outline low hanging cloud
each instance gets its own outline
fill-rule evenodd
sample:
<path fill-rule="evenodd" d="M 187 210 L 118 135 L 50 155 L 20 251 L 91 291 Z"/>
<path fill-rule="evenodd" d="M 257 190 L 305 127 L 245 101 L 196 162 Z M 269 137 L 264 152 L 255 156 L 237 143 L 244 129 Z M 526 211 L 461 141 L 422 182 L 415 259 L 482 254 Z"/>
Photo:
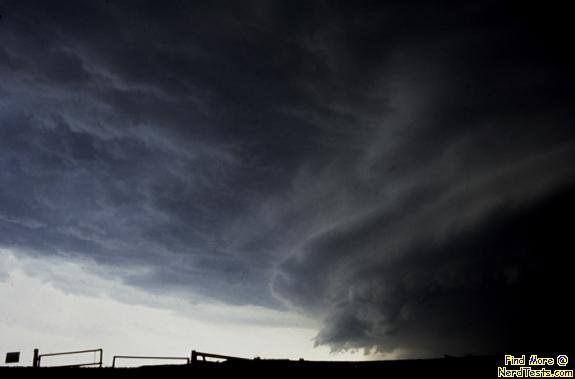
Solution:
<path fill-rule="evenodd" d="M 567 268 L 560 263 L 571 243 L 565 226 L 572 210 L 575 146 L 572 128 L 572 59 L 565 54 L 565 18 L 523 6 L 519 10 L 508 3 L 457 4 L 444 8 L 416 2 L 412 5 L 275 2 L 248 2 L 239 7 L 208 2 L 161 4 L 154 2 L 50 2 L 20 1 L 1 4 L 0 38 L 0 246 L 39 257 L 55 256 L 97 262 L 126 284 L 157 294 L 193 294 L 203 299 L 302 312 L 323 321 L 315 342 L 336 350 L 363 349 L 414 356 L 494 352 L 518 348 L 560 348 L 565 342 L 557 329 L 525 335 L 526 324 L 568 321 L 569 312 L 524 311 L 530 295 L 550 293 L 548 301 L 559 304 L 565 291 Z M 543 26 L 552 17 L 558 17 L 552 28 Z"/>

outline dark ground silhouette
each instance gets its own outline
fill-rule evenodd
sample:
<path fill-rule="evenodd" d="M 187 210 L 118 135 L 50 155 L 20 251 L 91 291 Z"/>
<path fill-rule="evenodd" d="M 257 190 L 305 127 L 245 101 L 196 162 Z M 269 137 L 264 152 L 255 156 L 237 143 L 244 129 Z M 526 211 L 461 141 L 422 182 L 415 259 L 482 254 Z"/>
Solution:
<path fill-rule="evenodd" d="M 428 377 L 432 376 L 445 377 L 478 378 L 497 377 L 497 367 L 503 365 L 503 356 L 483 356 L 481 357 L 445 358 L 439 359 L 351 362 L 303 361 L 277 360 L 244 360 L 220 362 L 199 361 L 189 365 L 146 366 L 135 368 L 10 368 L 4 367 L 0 368 L 0 377 L 6 378 L 11 377 L 30 376 L 34 377 L 45 376 L 62 378 L 67 377 L 141 377 L 145 376 L 194 377 L 221 375 L 226 377 L 241 376 L 256 376 L 281 375 L 294 376 L 302 374 L 333 375 L 359 375 L 374 374 L 380 377 L 392 378 L 405 377 Z"/>

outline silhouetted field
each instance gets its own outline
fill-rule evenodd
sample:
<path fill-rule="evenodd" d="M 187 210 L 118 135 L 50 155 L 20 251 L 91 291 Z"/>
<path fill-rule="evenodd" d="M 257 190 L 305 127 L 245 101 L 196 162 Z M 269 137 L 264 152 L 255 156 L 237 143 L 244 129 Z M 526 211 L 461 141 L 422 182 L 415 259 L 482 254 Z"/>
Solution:
<path fill-rule="evenodd" d="M 6 367 L 0 368 L 0 377 L 4 378 L 15 377 L 51 377 L 62 378 L 66 377 L 83 378 L 112 377 L 124 378 L 149 377 L 147 376 L 168 378 L 187 377 L 191 378 L 218 375 L 228 377 L 248 375 L 252 377 L 261 375 L 265 376 L 278 374 L 292 376 L 303 374 L 332 375 L 352 375 L 375 374 L 382 378 L 419 377 L 427 377 L 439 375 L 439 377 L 484 378 L 497 377 L 497 367 L 503 364 L 503 357 L 481 357 L 451 358 L 419 360 L 374 361 L 366 362 L 330 362 L 275 360 L 254 360 L 218 363 L 214 362 L 199 362 L 189 365 L 144 366 L 135 368 L 10 368 Z"/>

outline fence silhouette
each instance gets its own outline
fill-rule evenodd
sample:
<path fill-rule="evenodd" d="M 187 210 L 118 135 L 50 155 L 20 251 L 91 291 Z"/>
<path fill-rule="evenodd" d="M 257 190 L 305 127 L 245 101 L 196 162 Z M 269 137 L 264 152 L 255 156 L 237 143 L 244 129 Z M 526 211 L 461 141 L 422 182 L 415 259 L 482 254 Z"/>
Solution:
<path fill-rule="evenodd" d="M 99 353 L 99 360 L 96 362 L 64 365 L 51 366 L 54 367 L 84 367 L 95 366 L 102 367 L 103 355 L 103 349 L 95 349 L 75 351 L 63 352 L 54 353 L 40 354 L 38 349 L 34 349 L 33 367 L 41 367 L 41 360 L 43 357 L 56 356 L 70 355 L 90 353 Z"/>
<path fill-rule="evenodd" d="M 214 362 L 220 361 L 231 362 L 244 362 L 251 361 L 251 359 L 225 355 L 201 352 L 192 349 L 191 357 L 157 356 L 127 355 L 114 355 L 112 361 L 112 368 L 116 368 L 116 361 L 121 359 L 146 360 L 172 360 L 185 361 L 186 365 L 203 362 Z M 103 348 L 93 349 L 73 351 L 40 354 L 38 349 L 34 349 L 33 367 L 42 367 L 42 358 L 46 357 L 74 355 L 89 353 L 98 353 L 98 359 L 93 362 L 72 364 L 60 365 L 52 365 L 48 367 L 88 367 L 95 366 L 101 368 L 103 367 Z M 258 360 L 261 358 L 257 357 L 252 360 Z"/>
<path fill-rule="evenodd" d="M 237 357 L 216 354 L 201 352 L 197 352 L 199 351 L 192 350 L 191 358 L 191 362 L 194 363 L 200 362 L 201 361 L 197 358 L 202 358 L 201 362 L 202 361 L 207 361 L 206 358 L 223 359 L 221 360 L 230 361 L 247 361 L 250 359 Z"/>
<path fill-rule="evenodd" d="M 149 359 L 150 360 L 185 360 L 186 364 L 190 364 L 190 358 L 186 357 L 177 357 L 155 356 L 129 356 L 117 355 L 119 356 L 114 356 L 112 362 L 112 368 L 116 368 L 116 360 L 119 359 L 133 359 L 137 360 L 141 359 L 145 360 Z"/>

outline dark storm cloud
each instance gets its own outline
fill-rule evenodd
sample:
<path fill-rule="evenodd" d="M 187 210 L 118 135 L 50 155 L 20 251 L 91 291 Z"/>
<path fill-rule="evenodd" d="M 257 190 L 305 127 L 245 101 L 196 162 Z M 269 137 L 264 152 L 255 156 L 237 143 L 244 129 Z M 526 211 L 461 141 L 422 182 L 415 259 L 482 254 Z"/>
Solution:
<path fill-rule="evenodd" d="M 520 332 L 528 322 L 569 319 L 538 310 L 524 313 L 525 294 L 560 289 L 565 268 L 558 263 L 568 240 L 564 223 L 571 213 L 575 150 L 572 128 L 572 61 L 565 52 L 566 28 L 560 15 L 499 2 L 478 5 L 350 3 L 251 2 L 233 5 L 210 2 L 17 2 L 1 4 L 0 35 L 0 245 L 39 255 L 57 254 L 92 259 L 102 264 L 146 270 L 121 278 L 127 283 L 158 293 L 189 291 L 235 304 L 293 307 L 325 321 L 315 341 L 335 349 L 368 348 L 418 355 L 496 351 L 528 344 Z M 545 348 L 558 341 L 555 332 L 532 337 Z M 555 291 L 550 300 L 558 302 L 562 293 Z"/>
<path fill-rule="evenodd" d="M 168 19 L 155 19 L 153 8 L 144 16 L 132 5 L 109 6 L 102 3 L 66 4 L 46 4 L 20 3 L 9 5 L 11 17 L 3 23 L 3 61 L 2 196 L 3 244 L 32 250 L 39 254 L 58 253 L 87 255 L 103 263 L 159 267 L 149 279 L 149 285 L 181 285 L 242 303 L 270 303 L 271 299 L 258 270 L 224 249 L 218 241 L 218 229 L 245 206 L 242 191 L 256 190 L 233 184 L 244 179 L 243 170 L 256 176 L 259 167 L 239 160 L 250 139 L 243 141 L 227 135 L 226 110 L 239 103 L 226 100 L 226 88 L 219 89 L 194 78 L 209 75 L 208 59 L 233 64 L 217 51 L 202 58 L 192 59 L 194 41 L 188 41 L 192 46 L 180 53 L 178 43 L 170 44 L 179 32 L 146 34 L 146 22 L 166 24 Z M 245 292 L 244 298 L 231 293 L 231 289 Z M 209 103 L 219 97 L 216 111 Z M 139 284 L 147 279 L 125 279 Z"/>

